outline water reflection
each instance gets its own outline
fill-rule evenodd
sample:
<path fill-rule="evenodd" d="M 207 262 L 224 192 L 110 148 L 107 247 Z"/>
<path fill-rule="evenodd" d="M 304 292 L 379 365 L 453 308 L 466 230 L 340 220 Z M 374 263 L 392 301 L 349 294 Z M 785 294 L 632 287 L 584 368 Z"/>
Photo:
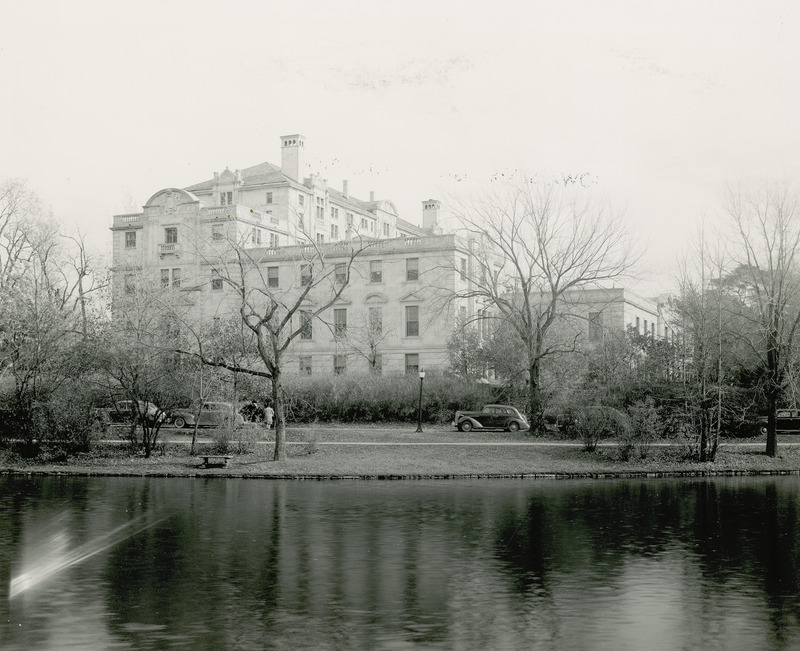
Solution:
<path fill-rule="evenodd" d="M 4 478 L 0 479 L 0 580 L 10 587 L 12 578 L 34 567 L 44 570 L 36 555 L 58 522 L 61 569 L 12 599 L 9 591 L 0 595 L 0 646 L 5 649 L 68 648 L 302 648 L 582 649 L 666 649 L 799 648 L 800 640 L 798 585 L 798 477 L 712 480 L 578 481 L 365 482 L 355 483 L 135 478 Z M 78 549 L 82 561 L 64 564 Z"/>

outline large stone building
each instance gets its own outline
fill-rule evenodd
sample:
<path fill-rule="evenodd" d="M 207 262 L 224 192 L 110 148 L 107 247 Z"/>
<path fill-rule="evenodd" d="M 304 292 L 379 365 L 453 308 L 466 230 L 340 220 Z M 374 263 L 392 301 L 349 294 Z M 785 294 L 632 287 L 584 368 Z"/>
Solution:
<path fill-rule="evenodd" d="M 319 250 L 328 264 L 343 266 L 354 241 L 363 249 L 352 269 L 351 282 L 330 312 L 319 316 L 293 344 L 286 371 L 305 374 L 371 371 L 392 374 L 445 367 L 447 361 L 446 344 L 454 324 L 454 306 L 446 303 L 447 294 L 463 288 L 468 253 L 453 234 L 442 234 L 438 226 L 440 203 L 431 199 L 422 204 L 422 228 L 402 219 L 390 200 L 361 200 L 349 195 L 346 181 L 338 192 L 316 174 L 306 175 L 305 140 L 301 134 L 281 137 L 282 166 L 265 163 L 233 172 L 226 170 L 209 180 L 182 189 L 168 188 L 158 191 L 147 201 L 141 213 L 115 215 L 112 228 L 115 296 L 131 290 L 136 283 L 147 282 L 173 289 L 199 322 L 237 311 L 236 299 L 222 280 L 219 267 L 234 244 L 247 249 L 251 259 L 257 261 L 269 290 L 289 296 L 303 287 L 304 262 Z M 473 306 L 465 302 L 458 306 L 462 313 Z"/>

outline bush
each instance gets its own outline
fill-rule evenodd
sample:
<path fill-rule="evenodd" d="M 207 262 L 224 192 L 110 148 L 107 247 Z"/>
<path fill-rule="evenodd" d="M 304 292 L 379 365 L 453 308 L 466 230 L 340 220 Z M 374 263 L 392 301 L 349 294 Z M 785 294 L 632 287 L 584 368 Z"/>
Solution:
<path fill-rule="evenodd" d="M 626 415 L 615 408 L 602 406 L 592 406 L 573 410 L 572 419 L 572 426 L 583 441 L 585 451 L 595 451 L 599 442 L 612 437 L 624 437 L 631 429 L 630 421 Z"/>
<path fill-rule="evenodd" d="M 621 437 L 621 456 L 626 460 L 635 457 L 644 458 L 648 456 L 652 442 L 662 435 L 664 430 L 664 425 L 655 407 L 653 399 L 649 397 L 636 403 L 627 409 L 630 422 L 630 426 Z"/>

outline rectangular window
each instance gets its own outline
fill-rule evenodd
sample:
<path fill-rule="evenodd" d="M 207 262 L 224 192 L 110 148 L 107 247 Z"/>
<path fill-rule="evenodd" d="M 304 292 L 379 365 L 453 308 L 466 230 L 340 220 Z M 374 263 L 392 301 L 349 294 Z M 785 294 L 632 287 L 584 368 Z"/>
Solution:
<path fill-rule="evenodd" d="M 339 208 L 331 206 L 331 219 L 334 220 L 338 220 L 339 214 Z"/>
<path fill-rule="evenodd" d="M 365 231 L 366 231 L 367 227 L 367 219 L 363 217 L 362 216 L 360 223 L 360 228 Z"/>
<path fill-rule="evenodd" d="M 324 199 L 317 196 L 316 201 L 316 218 L 320 221 L 324 221 Z"/>
<path fill-rule="evenodd" d="M 300 311 L 300 319 L 301 339 L 307 340 L 311 340 L 313 337 L 313 332 L 312 313 L 305 311 Z"/>
<path fill-rule="evenodd" d="M 339 226 L 335 224 L 332 224 L 331 227 L 330 232 L 331 240 L 335 240 L 338 239 L 339 235 Z"/>
<path fill-rule="evenodd" d="M 178 231 L 177 227 L 170 227 L 165 229 L 165 244 L 174 244 L 178 242 Z"/>
<path fill-rule="evenodd" d="M 323 233 L 317 233 L 316 236 L 316 241 L 318 245 L 324 244 L 324 237 L 325 237 Z"/>
<path fill-rule="evenodd" d="M 417 281 L 419 277 L 419 258 L 410 258 L 406 260 L 406 281 Z"/>
<path fill-rule="evenodd" d="M 269 288 L 275 288 L 279 287 L 279 267 L 267 267 L 267 282 Z"/>
<path fill-rule="evenodd" d="M 368 326 L 370 338 L 376 335 L 380 335 L 382 332 L 382 307 L 377 306 L 369 307 L 368 316 Z"/>
<path fill-rule="evenodd" d="M 371 233 L 374 233 L 375 231 L 375 222 L 374 220 L 370 220 L 369 225 L 369 229 Z"/>
<path fill-rule="evenodd" d="M 225 205 L 232 205 L 233 201 L 233 191 L 228 191 L 226 192 L 220 192 L 220 205 L 224 206 Z"/>
<path fill-rule="evenodd" d="M 267 192 L 266 195 L 266 203 L 269 204 L 273 203 L 273 193 L 271 192 Z"/>
<path fill-rule="evenodd" d="M 223 224 L 212 224 L 212 240 L 217 241 L 224 240 Z"/>
<path fill-rule="evenodd" d="M 125 248 L 128 249 L 136 248 L 136 231 L 129 231 L 125 233 Z"/>
<path fill-rule="evenodd" d="M 334 310 L 334 335 L 337 337 L 342 337 L 346 335 L 347 331 L 347 308 L 339 308 Z"/>
<path fill-rule="evenodd" d="M 270 247 L 274 248 L 279 246 L 279 235 L 275 233 L 270 233 Z"/>
<path fill-rule="evenodd" d="M 334 356 L 334 375 L 341 375 L 345 373 L 346 369 L 346 355 L 338 354 Z"/>
<path fill-rule="evenodd" d="M 262 233 L 261 229 L 253 228 L 251 238 L 252 244 L 260 245 L 262 240 Z"/>
<path fill-rule="evenodd" d="M 343 284 L 347 282 L 347 272 L 348 272 L 346 263 L 335 263 L 335 282 L 338 284 Z"/>
<path fill-rule="evenodd" d="M 312 269 L 310 264 L 303 264 L 301 268 L 301 285 L 304 286 L 310 285 L 312 281 Z"/>
<path fill-rule="evenodd" d="M 346 213 L 346 225 L 349 230 L 353 225 L 353 214 L 351 213 Z"/>
<path fill-rule="evenodd" d="M 406 336 L 419 336 L 419 306 L 406 306 L 405 309 Z"/>
<path fill-rule="evenodd" d="M 211 287 L 213 291 L 221 291 L 223 288 L 223 280 L 220 276 L 218 271 L 212 269 Z"/>
<path fill-rule="evenodd" d="M 384 223 L 383 226 L 383 232 L 384 236 L 388 237 L 390 234 L 390 226 L 388 223 Z"/>
<path fill-rule="evenodd" d="M 467 261 L 465 258 L 461 258 L 463 259 L 460 259 L 460 278 L 461 282 L 466 280 L 467 268 Z"/>
<path fill-rule="evenodd" d="M 301 356 L 299 359 L 300 374 L 308 376 L 312 375 L 312 356 Z"/>
<path fill-rule="evenodd" d="M 589 312 L 589 341 L 596 342 L 602 341 L 603 336 L 602 331 L 602 312 Z"/>
<path fill-rule="evenodd" d="M 170 269 L 160 269 L 161 288 L 168 288 L 170 281 Z"/>
<path fill-rule="evenodd" d="M 406 375 L 417 375 L 419 372 L 419 354 L 406 354 L 405 359 Z"/>
<path fill-rule="evenodd" d="M 300 194 L 298 196 L 298 205 L 300 206 L 304 206 L 304 199 L 305 199 L 304 195 Z"/>
<path fill-rule="evenodd" d="M 172 288 L 179 288 L 181 285 L 181 268 L 172 268 Z"/>
<path fill-rule="evenodd" d="M 370 283 L 382 283 L 382 260 L 374 260 L 370 262 Z"/>

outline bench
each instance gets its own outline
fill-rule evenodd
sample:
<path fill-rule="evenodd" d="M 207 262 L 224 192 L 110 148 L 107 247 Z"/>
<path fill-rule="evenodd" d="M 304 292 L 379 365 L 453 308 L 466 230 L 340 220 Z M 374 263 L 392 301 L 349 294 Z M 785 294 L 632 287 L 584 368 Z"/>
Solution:
<path fill-rule="evenodd" d="M 199 455 L 203 460 L 201 467 L 209 468 L 212 467 L 226 467 L 227 463 L 231 456 L 227 455 L 222 455 L 210 454 L 208 455 Z"/>

